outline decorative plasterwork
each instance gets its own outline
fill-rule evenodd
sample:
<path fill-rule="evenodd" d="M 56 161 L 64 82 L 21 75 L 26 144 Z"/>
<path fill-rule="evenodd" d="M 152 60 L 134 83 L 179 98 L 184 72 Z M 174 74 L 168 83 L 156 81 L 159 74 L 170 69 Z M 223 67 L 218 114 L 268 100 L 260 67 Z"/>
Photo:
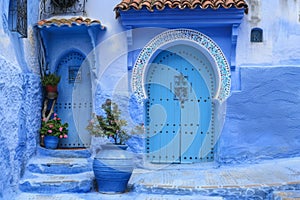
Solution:
<path fill-rule="evenodd" d="M 139 102 L 143 102 L 143 100 L 147 98 L 146 93 L 144 88 L 145 82 L 144 78 L 145 76 L 147 66 L 151 58 L 157 50 L 164 46 L 173 42 L 182 41 L 188 41 L 196 44 L 207 52 L 213 59 L 215 63 L 212 65 L 217 67 L 217 72 L 216 76 L 219 80 L 219 86 L 217 89 L 216 94 L 214 98 L 223 101 L 229 96 L 230 92 L 231 83 L 230 72 L 230 67 L 222 51 L 218 45 L 211 39 L 207 36 L 197 31 L 188 29 L 175 29 L 173 30 L 166 31 L 157 36 L 153 39 L 142 49 L 134 66 L 132 76 L 132 87 L 133 91 L 137 98 Z"/>

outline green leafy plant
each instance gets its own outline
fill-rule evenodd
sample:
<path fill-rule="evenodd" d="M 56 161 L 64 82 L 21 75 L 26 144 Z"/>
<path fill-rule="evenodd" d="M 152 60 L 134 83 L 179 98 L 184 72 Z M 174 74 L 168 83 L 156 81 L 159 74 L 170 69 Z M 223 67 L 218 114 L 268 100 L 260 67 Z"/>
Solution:
<path fill-rule="evenodd" d="M 43 79 L 42 80 L 42 85 L 45 86 L 49 85 L 54 86 L 58 85 L 58 84 L 60 81 L 60 76 L 59 76 L 55 74 L 47 74 L 49 75 L 44 75 Z"/>
<path fill-rule="evenodd" d="M 62 123 L 61 120 L 56 113 L 54 113 L 53 118 L 47 121 L 46 118 L 42 119 L 42 125 L 40 131 L 41 135 L 45 136 L 49 135 L 51 136 L 55 136 L 61 138 L 67 138 L 68 136 L 68 123 Z"/>
<path fill-rule="evenodd" d="M 91 134 L 97 136 L 106 137 L 113 140 L 115 145 L 116 144 L 125 144 L 125 143 L 130 137 L 131 136 L 125 132 L 124 127 L 127 126 L 127 121 L 123 119 L 120 119 L 120 115 L 121 113 L 119 109 L 117 104 L 112 102 L 110 99 L 107 99 L 103 105 L 102 103 L 102 109 L 104 110 L 105 114 L 104 116 L 93 114 L 92 118 L 87 127 L 87 129 L 90 133 Z"/>

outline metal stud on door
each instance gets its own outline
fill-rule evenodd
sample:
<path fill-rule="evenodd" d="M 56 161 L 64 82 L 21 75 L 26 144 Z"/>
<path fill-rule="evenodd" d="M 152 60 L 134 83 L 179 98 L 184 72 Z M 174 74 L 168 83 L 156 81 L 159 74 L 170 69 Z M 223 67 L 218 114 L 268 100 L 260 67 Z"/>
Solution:
<path fill-rule="evenodd" d="M 148 70 L 146 79 L 147 83 L 146 87 L 148 98 L 145 111 L 146 115 L 146 131 L 147 137 L 146 142 L 147 156 L 149 161 L 156 163 L 191 163 L 195 162 L 208 161 L 213 159 L 213 154 L 212 150 L 214 145 L 213 140 L 213 134 L 211 130 L 212 108 L 211 95 L 215 86 L 213 80 L 212 69 L 207 59 L 198 51 L 195 48 L 184 45 L 178 45 L 161 52 L 157 56 L 153 61 Z M 209 82 L 211 87 L 208 87 Z"/>
<path fill-rule="evenodd" d="M 148 155 L 147 155 L 149 160 L 154 163 L 175 163 L 180 162 L 180 149 L 178 148 L 180 144 L 180 139 L 178 129 L 178 124 L 180 120 L 180 114 L 175 112 L 180 111 L 178 102 L 172 101 L 173 96 L 172 91 L 169 89 L 170 83 L 171 85 L 170 78 L 172 75 L 169 68 L 163 65 L 153 65 L 149 72 L 150 75 L 147 81 L 148 83 L 146 86 L 149 98 L 146 105 L 146 136 L 147 138 L 146 147 Z M 160 73 L 163 71 L 164 73 Z"/>
<path fill-rule="evenodd" d="M 62 119 L 64 121 L 69 123 L 69 131 L 68 138 L 64 139 L 60 141 L 59 147 L 66 148 L 89 147 L 90 143 L 90 136 L 86 128 L 91 115 L 92 110 L 91 91 L 91 83 L 88 63 L 84 61 L 85 57 L 81 54 L 77 52 L 70 52 L 66 57 L 62 59 L 57 68 L 57 72 L 61 77 L 61 81 L 58 87 L 59 93 L 56 107 L 56 111 Z"/>

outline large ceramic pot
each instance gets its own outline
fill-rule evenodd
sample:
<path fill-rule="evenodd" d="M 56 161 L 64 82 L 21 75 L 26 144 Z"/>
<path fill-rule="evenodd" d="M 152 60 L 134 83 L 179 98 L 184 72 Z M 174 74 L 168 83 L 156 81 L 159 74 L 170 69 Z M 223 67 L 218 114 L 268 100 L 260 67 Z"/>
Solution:
<path fill-rule="evenodd" d="M 95 176 L 97 184 L 98 191 L 102 193 L 122 193 L 126 191 L 128 182 L 132 173 L 133 167 L 133 158 L 132 153 L 126 151 L 128 145 L 122 145 L 106 144 L 101 146 L 101 150 L 95 157 L 93 163 L 93 169 Z"/>
<path fill-rule="evenodd" d="M 58 147 L 59 139 L 57 136 L 50 136 L 48 135 L 44 137 L 44 144 L 45 148 L 50 149 L 56 149 Z"/>

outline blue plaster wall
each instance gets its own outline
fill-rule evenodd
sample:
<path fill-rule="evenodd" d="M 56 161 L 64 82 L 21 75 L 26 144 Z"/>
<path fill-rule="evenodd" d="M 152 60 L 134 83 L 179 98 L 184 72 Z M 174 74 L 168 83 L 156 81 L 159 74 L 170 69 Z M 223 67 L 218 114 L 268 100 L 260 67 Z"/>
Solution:
<path fill-rule="evenodd" d="M 253 1 L 249 1 L 249 14 L 245 16 L 238 30 L 239 34 L 237 42 L 236 70 L 232 72 L 232 93 L 228 100 L 226 120 L 219 142 L 219 156 L 217 160 L 223 164 L 230 164 L 246 162 L 250 163 L 257 162 L 262 159 L 271 159 L 283 157 L 299 156 L 300 130 L 299 121 L 299 91 L 298 87 L 300 74 L 299 67 L 300 53 L 299 49 L 300 37 L 298 12 L 294 10 L 300 11 L 299 1 L 265 0 L 251 7 Z M 110 91 L 117 91 L 119 95 L 116 99 L 121 101 L 121 107 L 128 111 L 128 119 L 136 123 L 142 122 L 143 109 L 134 103 L 134 99 L 130 98 L 131 90 L 130 85 L 131 69 L 140 51 L 153 37 L 167 29 L 159 28 L 138 29 L 115 36 L 125 30 L 121 28 L 120 19 L 114 19 L 113 7 L 121 1 L 115 0 L 106 0 L 100 1 L 92 0 L 87 2 L 88 15 L 98 19 L 108 28 L 104 35 L 99 35 L 99 45 L 108 41 L 109 45 L 98 51 L 100 68 L 108 67 L 103 79 L 98 79 L 99 83 L 96 92 L 96 105 L 100 105 L 110 95 Z M 230 36 L 231 30 L 224 30 L 204 28 L 196 28 L 201 32 L 211 37 L 222 48 L 228 60 L 231 56 L 230 51 L 231 45 L 223 42 L 224 36 Z M 260 27 L 264 32 L 264 41 L 260 43 L 250 43 L 250 36 L 251 28 Z M 134 59 L 130 60 L 124 58 L 117 60 L 112 58 L 120 57 L 126 50 L 123 44 L 131 33 L 134 40 L 130 42 L 128 52 L 133 54 Z M 123 49 L 115 53 L 119 55 L 112 56 L 111 49 Z M 102 65 L 106 57 L 113 61 L 108 64 Z M 119 81 L 123 76 L 128 76 L 128 82 L 124 81 Z M 127 87 L 115 87 L 117 84 L 129 86 Z M 140 146 L 132 142 L 132 146 L 136 145 L 141 150 Z M 121 96 L 128 91 L 128 96 Z M 271 11 L 268 7 L 273 4 Z M 125 71 L 124 66 L 130 69 Z M 182 23 L 183 27 L 189 26 Z M 177 28 L 181 27 L 178 23 Z M 117 40 L 109 38 L 118 38 Z"/>
<path fill-rule="evenodd" d="M 300 9 L 300 2 L 296 1 L 265 0 L 263 1 L 249 1 L 249 14 L 245 16 L 242 23 L 239 28 L 239 35 L 237 43 L 237 53 L 236 62 L 238 67 L 232 79 L 240 85 L 240 87 L 232 91 L 232 95 L 228 98 L 226 121 L 222 134 L 220 138 L 219 161 L 224 164 L 245 163 L 258 162 L 263 159 L 269 159 L 299 156 L 300 144 L 300 124 L 299 120 L 300 102 L 299 84 L 300 78 L 300 21 L 298 16 Z M 257 27 L 263 29 L 263 43 L 250 43 L 250 36 L 251 29 Z M 273 10 L 266 10 L 271 2 Z M 257 4 L 250 5 L 256 2 L 260 2 Z"/>
<path fill-rule="evenodd" d="M 299 79 L 300 69 L 299 65 L 300 57 L 299 47 L 300 37 L 298 14 L 300 9 L 299 1 L 264 0 L 259 7 L 255 6 L 244 19 L 239 29 L 239 34 L 237 50 L 237 68 L 232 81 L 239 87 L 235 87 L 228 101 L 226 122 L 219 141 L 219 156 L 218 161 L 223 164 L 231 164 L 245 162 L 256 162 L 262 159 L 269 159 L 282 157 L 299 156 L 299 118 Z M 0 171 L 0 199 L 6 197 L 16 191 L 19 178 L 23 171 L 27 160 L 34 154 L 37 141 L 40 120 L 41 100 L 40 82 L 38 74 L 38 64 L 36 59 L 35 42 L 32 25 L 37 22 L 38 5 L 37 1 L 28 1 L 29 38 L 22 40 L 8 30 L 8 1 L 0 1 L 1 14 L 0 19 L 0 106 L 1 110 L 0 117 Z M 88 0 L 86 6 L 88 17 L 99 19 L 106 26 L 106 30 L 98 35 L 95 62 L 97 79 L 95 81 L 95 111 L 100 112 L 101 103 L 107 98 L 113 96 L 120 104 L 127 118 L 134 126 L 142 121 L 142 108 L 137 105 L 131 95 L 130 81 L 131 73 L 129 64 L 135 61 L 127 61 L 127 53 L 136 50 L 135 57 L 142 47 L 156 35 L 164 31 L 156 29 L 150 32 L 144 29 L 133 33 L 136 40 L 128 50 L 127 47 L 127 37 L 129 33 L 124 31 L 119 19 L 115 19 L 114 6 L 121 0 Z M 89 43 L 81 46 L 72 39 L 63 36 L 50 39 L 60 46 L 49 46 L 51 54 L 50 66 L 53 70 L 59 58 L 69 47 L 79 49 L 87 55 L 91 48 Z M 213 38 L 223 50 L 227 57 L 230 47 L 222 42 L 223 35 L 218 30 L 198 29 Z M 264 42 L 257 44 L 250 43 L 250 30 L 254 27 L 261 27 L 264 31 Z M 130 147 L 135 152 L 139 153 L 143 151 L 143 143 L 135 136 L 130 143 Z M 269 9 L 271 3 L 273 8 Z"/>
<path fill-rule="evenodd" d="M 24 39 L 20 38 L 18 34 L 10 31 L 8 28 L 8 11 L 9 1 L 0 1 L 1 12 L 0 19 L 0 109 L 0 190 L 0 199 L 13 199 L 14 194 L 18 191 L 18 186 L 19 180 L 24 171 L 27 161 L 35 154 L 36 146 L 38 142 L 38 131 L 40 126 L 41 94 L 40 78 L 37 73 L 39 69 L 38 67 L 35 49 L 34 33 L 31 25 L 37 21 L 37 9 L 38 1 L 28 1 L 28 38 Z"/>
<path fill-rule="evenodd" d="M 267 159 L 296 156 L 300 156 L 300 106 L 299 102 L 300 98 L 300 91 L 299 87 L 300 79 L 300 66 L 282 66 L 274 67 L 262 66 L 260 67 L 245 67 L 241 68 L 241 80 L 242 90 L 238 92 L 233 92 L 229 98 L 227 104 L 227 114 L 226 121 L 223 132 L 220 138 L 220 155 L 219 161 L 223 163 L 256 162 L 262 159 Z"/>
<path fill-rule="evenodd" d="M 47 62 L 49 69 L 51 72 L 55 72 L 56 69 L 58 65 L 65 56 L 72 51 L 78 51 L 86 56 L 88 55 L 93 48 L 92 45 L 91 41 L 89 40 L 89 36 L 84 34 L 79 34 L 77 35 L 73 33 L 69 34 L 68 33 L 58 34 L 52 35 L 54 34 L 45 33 L 47 42 L 46 42 Z"/>
<path fill-rule="evenodd" d="M 8 62 L 1 56 L 0 59 L 0 109 L 1 110 L 0 117 L 0 165 L 0 197 L 4 197 L 7 195 L 13 195 L 17 190 L 19 180 L 24 171 L 26 163 L 30 157 L 34 155 L 36 146 L 38 142 L 38 131 L 40 126 L 41 94 L 39 77 L 30 73 L 21 73 L 18 67 Z"/>
<path fill-rule="evenodd" d="M 297 120 L 297 82 L 300 53 L 298 46 L 300 40 L 299 31 L 299 21 L 296 12 L 291 12 L 295 8 L 300 9 L 295 1 L 285 3 L 281 1 L 266 0 L 254 10 L 250 7 L 249 14 L 245 16 L 239 30 L 239 35 L 237 43 L 237 66 L 236 71 L 232 72 L 232 81 L 234 85 L 231 97 L 228 100 L 226 122 L 219 143 L 219 162 L 224 163 L 255 162 L 261 159 L 268 159 L 282 157 L 297 156 L 299 139 L 296 132 L 300 130 Z M 132 52 L 135 59 L 143 46 L 158 34 L 167 29 L 160 28 L 140 29 L 132 32 L 122 32 L 126 29 L 121 26 L 120 19 L 115 19 L 114 7 L 120 0 L 105 0 L 101 1 L 89 0 L 86 6 L 88 17 L 99 19 L 106 29 L 98 35 L 96 52 L 95 65 L 97 69 L 95 84 L 94 112 L 101 113 L 100 106 L 105 99 L 113 97 L 119 104 L 126 117 L 134 126 L 143 121 L 143 109 L 137 105 L 131 95 L 130 81 L 131 75 L 131 68 L 135 60 L 127 60 L 127 53 Z M 222 49 L 229 60 L 231 56 L 230 51 L 231 45 L 223 42 L 223 38 L 230 35 L 231 30 L 216 30 L 205 28 L 198 28 L 199 31 L 213 38 Z M 61 54 L 67 46 L 78 47 L 71 42 L 73 41 L 62 38 L 51 38 L 61 48 L 49 47 L 56 54 L 51 55 L 51 67 L 55 66 L 56 56 Z M 264 43 L 250 43 L 250 32 L 252 27 L 261 27 L 264 31 Z M 134 141 L 131 146 L 138 152 L 142 152 L 142 143 Z M 275 7 L 270 11 L 265 9 L 271 3 Z M 293 70 L 292 77 L 285 71 Z M 126 40 L 132 34 L 134 41 Z M 127 50 L 127 42 L 132 43 Z M 295 98 L 289 98 L 292 93 Z M 278 77 L 275 82 L 273 77 Z M 267 112 L 261 111 L 265 108 Z M 83 50 L 86 54 L 88 51 Z"/>

